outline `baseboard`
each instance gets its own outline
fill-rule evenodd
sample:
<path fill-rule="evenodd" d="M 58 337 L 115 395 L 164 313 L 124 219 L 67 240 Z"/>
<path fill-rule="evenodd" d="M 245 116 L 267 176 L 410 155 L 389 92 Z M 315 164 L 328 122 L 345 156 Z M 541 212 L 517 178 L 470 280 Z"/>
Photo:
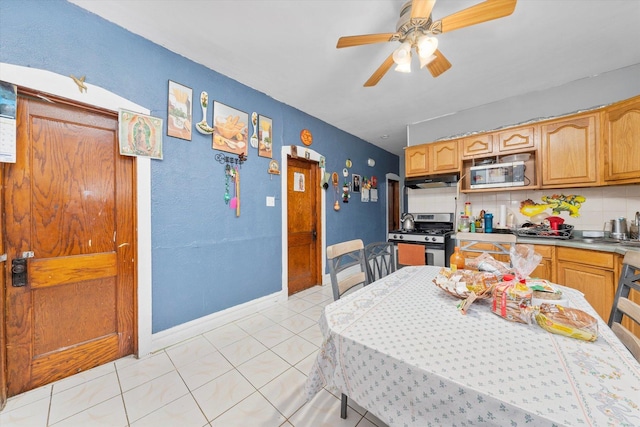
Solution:
<path fill-rule="evenodd" d="M 152 335 L 150 353 L 158 351 L 201 334 L 260 311 L 269 308 L 275 304 L 282 301 L 286 301 L 287 297 L 284 291 L 281 291 L 220 311 L 157 333 Z M 140 354 L 138 357 L 142 358 L 147 355 Z"/>

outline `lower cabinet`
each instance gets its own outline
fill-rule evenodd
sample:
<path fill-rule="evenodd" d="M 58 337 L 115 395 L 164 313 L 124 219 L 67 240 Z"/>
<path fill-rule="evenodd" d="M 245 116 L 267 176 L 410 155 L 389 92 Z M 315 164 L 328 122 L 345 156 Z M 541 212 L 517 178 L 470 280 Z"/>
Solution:
<path fill-rule="evenodd" d="M 554 265 L 555 255 L 555 246 L 543 245 L 534 245 L 534 249 L 536 253 L 542 254 L 542 259 L 540 263 L 536 269 L 530 274 L 530 277 L 535 278 L 539 278 L 548 280 L 554 283 L 556 282 L 556 277 Z"/>
<path fill-rule="evenodd" d="M 556 247 L 557 260 L 556 264 L 557 272 L 557 278 L 556 283 L 579 290 L 584 294 L 586 299 L 606 323 L 608 321 L 617 285 L 619 256 L 613 253 L 562 247 Z"/>

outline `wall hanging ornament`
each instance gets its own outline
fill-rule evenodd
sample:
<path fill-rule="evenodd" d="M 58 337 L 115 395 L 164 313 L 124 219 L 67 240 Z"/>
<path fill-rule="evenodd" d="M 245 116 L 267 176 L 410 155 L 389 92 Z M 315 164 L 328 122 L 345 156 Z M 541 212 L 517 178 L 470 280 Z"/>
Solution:
<path fill-rule="evenodd" d="M 335 199 L 334 208 L 335 212 L 340 210 L 339 199 L 338 201 L 339 195 L 339 178 L 337 172 L 333 172 L 332 175 L 332 182 L 334 189 Z"/>
<path fill-rule="evenodd" d="M 349 193 L 349 185 L 347 181 L 345 181 L 342 188 L 343 192 L 342 194 L 343 202 L 344 203 L 348 203 L 349 201 L 350 194 Z"/>
<path fill-rule="evenodd" d="M 250 144 L 252 148 L 258 148 L 258 138 L 257 134 L 258 130 L 258 114 L 254 111 L 251 116 L 251 120 L 253 129 L 253 132 L 250 140 Z"/>
<path fill-rule="evenodd" d="M 197 131 L 202 134 L 209 135 L 213 133 L 214 129 L 208 125 L 207 120 L 208 92 L 202 91 L 200 97 L 200 103 L 202 111 L 202 116 L 203 116 L 202 120 L 195 125 Z"/>

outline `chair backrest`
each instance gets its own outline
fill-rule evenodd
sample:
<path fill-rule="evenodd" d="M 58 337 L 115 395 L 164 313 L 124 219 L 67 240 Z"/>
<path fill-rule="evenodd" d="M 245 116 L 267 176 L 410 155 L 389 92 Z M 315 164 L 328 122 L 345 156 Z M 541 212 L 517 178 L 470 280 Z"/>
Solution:
<path fill-rule="evenodd" d="M 475 252 L 479 254 L 484 253 L 490 254 L 499 261 L 509 262 L 510 258 L 510 249 L 516 244 L 517 236 L 513 234 L 491 233 L 478 233 L 458 232 L 456 235 L 456 240 L 461 252 Z"/>
<path fill-rule="evenodd" d="M 368 283 L 371 283 L 395 271 L 396 269 L 395 251 L 394 244 L 390 242 L 375 242 L 368 244 L 365 248 L 365 252 L 367 261 Z"/>
<path fill-rule="evenodd" d="M 397 257 L 397 263 L 398 267 L 403 266 L 411 266 L 426 265 L 426 259 L 425 246 L 421 244 L 416 244 L 398 243 L 397 246 L 398 250 Z"/>
<path fill-rule="evenodd" d="M 635 329 L 640 331 L 640 305 L 631 299 L 630 294 L 633 291 L 637 297 L 640 297 L 640 252 L 634 251 L 628 251 L 624 257 L 622 270 L 609 319 L 608 325 L 639 362 L 640 362 L 640 338 L 632 333 L 629 328 L 635 323 Z M 625 323 L 630 327 L 623 325 L 623 316 L 630 320 Z"/>
<path fill-rule="evenodd" d="M 353 287 L 362 284 L 364 287 L 367 283 L 367 276 L 366 257 L 362 240 L 357 239 L 328 246 L 326 251 L 329 267 L 334 300 L 338 300 L 343 294 Z"/>

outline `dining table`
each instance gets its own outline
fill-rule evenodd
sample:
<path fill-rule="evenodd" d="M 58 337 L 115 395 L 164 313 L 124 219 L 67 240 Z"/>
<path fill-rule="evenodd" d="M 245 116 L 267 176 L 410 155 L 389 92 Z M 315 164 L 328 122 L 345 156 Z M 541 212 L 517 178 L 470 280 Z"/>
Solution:
<path fill-rule="evenodd" d="M 640 365 L 589 304 L 580 291 L 558 285 L 570 307 L 584 311 L 597 319 L 598 337 L 592 342 L 547 332 L 534 321 L 530 324 L 510 321 L 492 312 L 490 298 L 476 301 L 462 314 L 458 307 L 460 300 L 435 285 L 434 280 L 443 267 L 409 265 L 325 306 L 318 322 L 324 339 L 304 386 L 308 400 L 324 388 L 346 396 L 390 426 L 640 426 Z"/>

